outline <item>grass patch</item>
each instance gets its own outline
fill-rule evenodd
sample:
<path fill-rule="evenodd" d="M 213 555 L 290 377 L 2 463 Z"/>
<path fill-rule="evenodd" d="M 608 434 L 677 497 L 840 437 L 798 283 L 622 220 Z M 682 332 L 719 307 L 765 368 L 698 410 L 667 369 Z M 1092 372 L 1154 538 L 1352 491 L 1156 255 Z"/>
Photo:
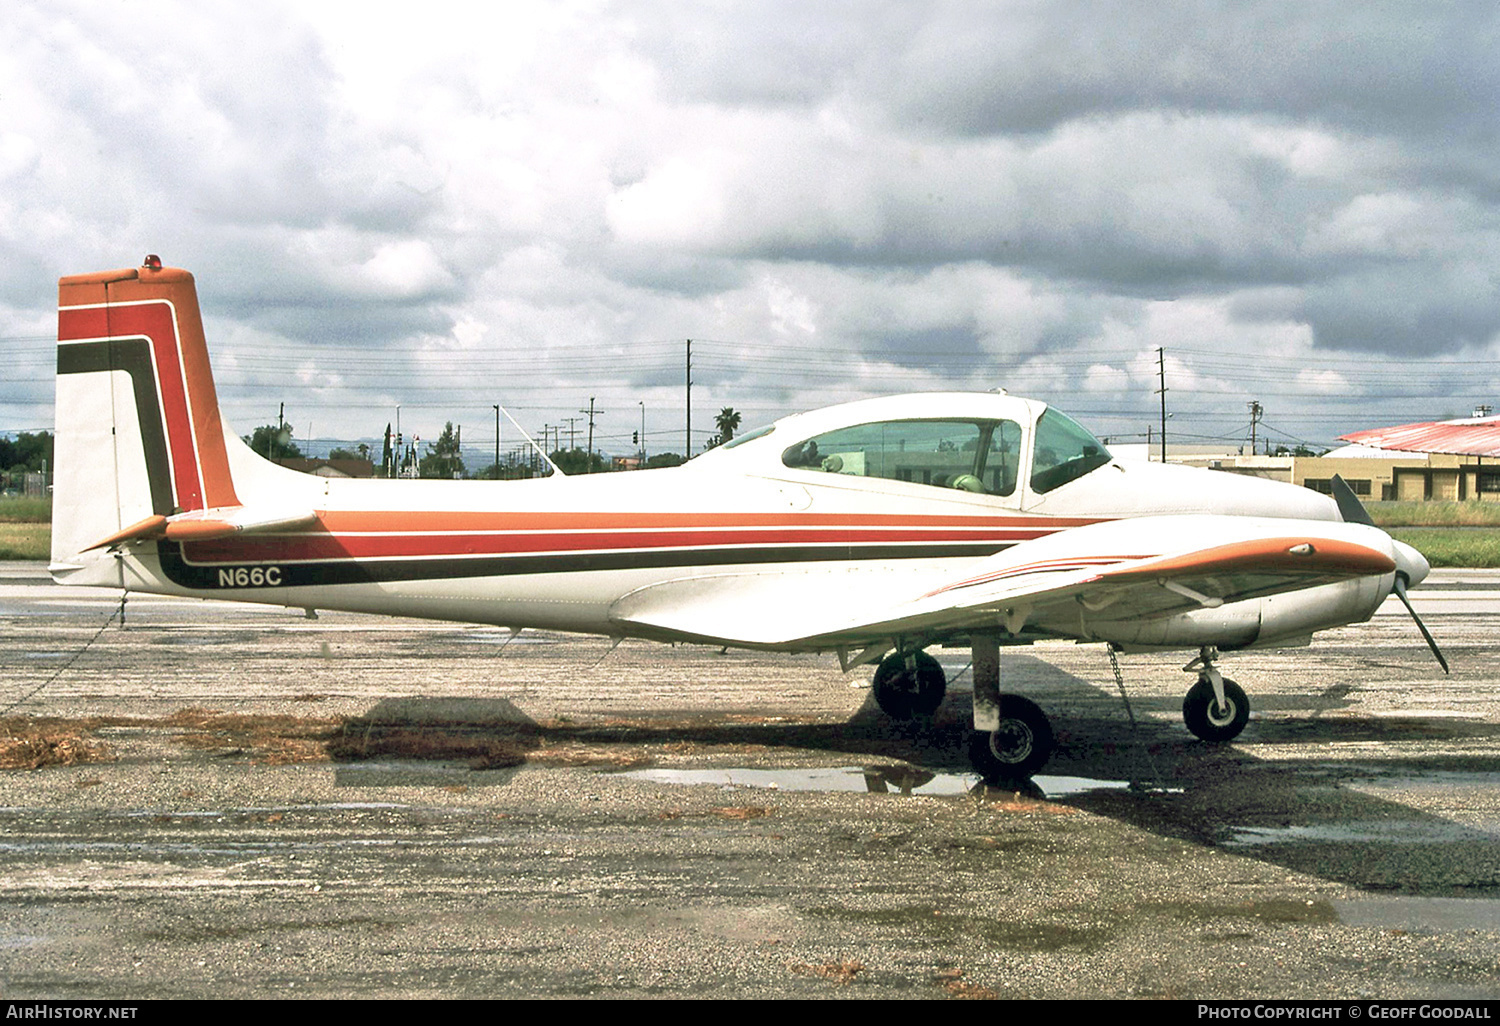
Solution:
<path fill-rule="evenodd" d="M 392 757 L 401 759 L 466 762 L 470 769 L 483 770 L 520 766 L 528 761 L 528 750 L 536 747 L 534 741 L 492 728 L 458 724 L 418 724 L 378 723 L 362 719 L 351 719 L 343 722 L 338 731 L 330 735 L 325 745 L 328 758 L 338 762 L 355 762 L 371 758 Z"/>
<path fill-rule="evenodd" d="M 223 754 L 248 754 L 256 764 L 285 765 L 328 761 L 327 745 L 337 736 L 342 722 L 334 718 L 308 718 L 271 714 L 230 714 L 199 708 L 177 710 L 160 722 L 179 731 L 176 741 L 186 747 Z"/>
<path fill-rule="evenodd" d="M 24 497 L 0 498 L 0 523 L 50 523 L 52 504 L 50 499 Z"/>
<path fill-rule="evenodd" d="M 98 733 L 105 728 L 166 731 L 177 746 L 223 758 L 243 757 L 259 765 L 284 765 L 359 761 L 392 757 L 428 761 L 463 761 L 474 770 L 506 768 L 525 764 L 585 766 L 619 769 L 651 764 L 650 758 L 621 750 L 620 745 L 577 742 L 548 748 L 545 739 L 529 730 L 463 723 L 375 723 L 363 718 L 297 716 L 271 713 L 232 713 L 202 708 L 182 708 L 164 717 L 96 716 L 69 719 L 22 716 L 0 717 L 0 769 L 28 769 L 113 761 L 114 757 Z M 726 819 L 747 820 L 771 814 L 762 807 L 727 807 L 711 813 Z"/>
<path fill-rule="evenodd" d="M 50 541 L 51 499 L 15 497 L 0 500 L 0 560 L 47 560 L 50 554 Z"/>
<path fill-rule="evenodd" d="M 0 721 L 0 769 L 19 769 L 34 770 L 49 766 L 64 766 L 113 761 L 113 756 L 106 745 L 93 733 L 93 722 L 24 717 L 7 717 Z"/>
<path fill-rule="evenodd" d="M 1395 528 L 1390 531 L 1393 537 L 1414 547 L 1425 556 L 1433 567 L 1474 568 L 1500 568 L 1500 529 L 1470 528 L 1418 528 Z"/>
<path fill-rule="evenodd" d="M 1479 502 L 1405 501 L 1365 502 L 1366 508 L 1375 524 L 1384 528 L 1402 527 L 1500 527 L 1500 503 Z"/>
<path fill-rule="evenodd" d="M 50 554 L 50 523 L 30 523 L 0 522 L 0 560 L 47 560 Z"/>

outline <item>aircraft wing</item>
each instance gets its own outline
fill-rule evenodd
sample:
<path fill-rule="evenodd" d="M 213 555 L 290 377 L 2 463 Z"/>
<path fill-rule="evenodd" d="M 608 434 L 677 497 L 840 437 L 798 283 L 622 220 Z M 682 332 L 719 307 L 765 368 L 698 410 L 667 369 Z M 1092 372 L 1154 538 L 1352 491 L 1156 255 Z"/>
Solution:
<path fill-rule="evenodd" d="M 1079 636 L 1080 611 L 1108 619 L 1148 619 L 1355 578 L 1391 573 L 1396 567 L 1390 537 L 1377 528 L 1345 523 L 1205 515 L 1140 517 L 1070 529 L 1016 545 L 997 554 L 939 570 L 889 563 L 877 568 L 809 570 L 793 566 L 777 571 L 693 575 L 649 586 L 620 599 L 610 613 L 617 622 L 647 633 L 727 644 L 808 649 L 870 643 L 899 635 L 937 637 L 999 627 L 1016 634 L 1029 625 L 1059 636 Z"/>

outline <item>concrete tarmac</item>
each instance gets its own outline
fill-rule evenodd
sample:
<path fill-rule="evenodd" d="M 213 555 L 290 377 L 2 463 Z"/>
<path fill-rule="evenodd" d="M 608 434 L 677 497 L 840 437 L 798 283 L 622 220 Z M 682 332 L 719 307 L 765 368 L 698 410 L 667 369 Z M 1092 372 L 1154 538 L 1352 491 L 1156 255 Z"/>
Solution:
<path fill-rule="evenodd" d="M 6 731 L 65 764 L 0 771 L 0 997 L 11 999 L 314 997 L 1500 998 L 1500 672 L 1495 661 L 1500 574 L 1438 571 L 1412 596 L 1454 667 L 1445 677 L 1397 603 L 1368 623 L 1321 634 L 1310 648 L 1231 654 L 1221 667 L 1248 691 L 1255 714 L 1234 745 L 1201 744 L 1180 723 L 1187 654 L 1122 657 L 1128 710 L 1101 646 L 1052 645 L 1002 651 L 1003 688 L 1029 695 L 1051 715 L 1060 749 L 1030 790 L 986 792 L 967 770 L 967 652 L 937 651 L 952 679 L 949 698 L 929 723 L 893 725 L 872 707 L 868 668 L 843 676 L 832 656 L 774 656 L 339 614 L 131 596 L 122 625 L 107 620 L 119 596 L 52 585 L 39 564 L 0 564 L 0 699 Z"/>

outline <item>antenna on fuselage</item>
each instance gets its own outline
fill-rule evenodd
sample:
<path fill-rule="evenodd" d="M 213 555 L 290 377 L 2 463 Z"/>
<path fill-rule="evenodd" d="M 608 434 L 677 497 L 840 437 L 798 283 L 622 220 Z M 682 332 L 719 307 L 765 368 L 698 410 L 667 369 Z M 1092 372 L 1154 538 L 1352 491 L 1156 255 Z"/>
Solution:
<path fill-rule="evenodd" d="M 550 467 L 553 473 L 559 476 L 568 476 L 548 456 L 543 446 L 539 445 L 509 413 L 503 406 L 495 407 L 504 415 L 522 436 L 541 457 L 544 462 Z"/>

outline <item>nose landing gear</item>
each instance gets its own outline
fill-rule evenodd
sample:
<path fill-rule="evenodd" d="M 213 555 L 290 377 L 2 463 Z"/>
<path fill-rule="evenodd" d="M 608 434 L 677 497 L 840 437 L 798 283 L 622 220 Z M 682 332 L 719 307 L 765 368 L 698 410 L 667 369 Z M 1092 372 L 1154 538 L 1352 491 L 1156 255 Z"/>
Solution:
<path fill-rule="evenodd" d="M 1250 709 L 1247 695 L 1233 680 L 1223 677 L 1212 663 L 1218 651 L 1207 647 L 1201 650 L 1199 657 L 1185 667 L 1188 671 L 1199 669 L 1198 681 L 1188 692 L 1183 701 L 1183 719 L 1191 733 L 1203 740 L 1213 742 L 1228 742 L 1237 737 L 1244 729 L 1248 721 Z"/>

